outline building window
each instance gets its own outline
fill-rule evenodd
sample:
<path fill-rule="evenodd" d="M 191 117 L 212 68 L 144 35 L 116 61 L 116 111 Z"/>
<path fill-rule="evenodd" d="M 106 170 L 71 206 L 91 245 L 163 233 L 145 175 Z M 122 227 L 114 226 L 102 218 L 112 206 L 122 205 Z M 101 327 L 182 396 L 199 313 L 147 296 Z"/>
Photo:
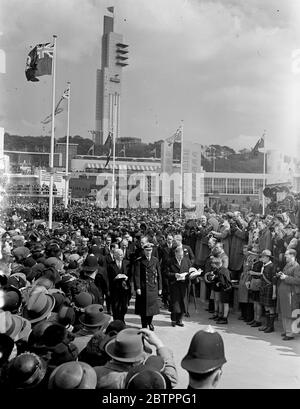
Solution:
<path fill-rule="evenodd" d="M 212 190 L 213 190 L 212 187 L 212 178 L 204 178 L 204 193 L 213 193 Z"/>
<path fill-rule="evenodd" d="M 260 189 L 264 188 L 263 187 L 263 179 L 255 179 L 254 184 L 254 194 L 259 194 Z"/>
<path fill-rule="evenodd" d="M 227 185 L 227 193 L 230 194 L 239 194 L 240 192 L 240 187 L 239 185 L 240 179 L 236 178 L 228 178 Z"/>
<path fill-rule="evenodd" d="M 254 193 L 253 188 L 253 179 L 241 179 L 241 194 L 252 194 Z"/>
<path fill-rule="evenodd" d="M 222 194 L 226 193 L 226 179 L 224 178 L 214 178 L 214 192 L 219 194 L 224 193 Z"/>

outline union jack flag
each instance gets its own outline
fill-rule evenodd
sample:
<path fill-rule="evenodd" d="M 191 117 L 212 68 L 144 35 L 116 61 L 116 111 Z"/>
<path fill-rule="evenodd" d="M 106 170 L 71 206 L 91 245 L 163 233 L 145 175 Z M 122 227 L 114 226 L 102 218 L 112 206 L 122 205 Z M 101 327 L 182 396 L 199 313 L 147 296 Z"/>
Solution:
<path fill-rule="evenodd" d="M 46 57 L 44 56 L 47 56 L 51 58 L 53 58 L 54 46 L 53 44 L 47 43 L 46 44 L 38 45 L 37 48 L 37 54 L 39 59 L 42 59 Z"/>
<path fill-rule="evenodd" d="M 52 75 L 52 64 L 54 52 L 54 45 L 50 43 L 46 43 L 44 44 L 39 44 L 34 47 L 29 53 L 27 57 L 26 64 L 25 74 L 28 81 L 36 82 L 40 80 L 37 77 L 45 75 Z"/>

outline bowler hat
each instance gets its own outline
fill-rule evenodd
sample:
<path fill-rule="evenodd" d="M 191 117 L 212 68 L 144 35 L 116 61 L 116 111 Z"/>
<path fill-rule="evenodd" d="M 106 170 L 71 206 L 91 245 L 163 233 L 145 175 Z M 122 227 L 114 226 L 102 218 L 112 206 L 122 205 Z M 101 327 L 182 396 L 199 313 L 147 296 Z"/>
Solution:
<path fill-rule="evenodd" d="M 103 306 L 99 304 L 92 304 L 88 306 L 84 309 L 84 313 L 80 316 L 79 321 L 82 324 L 87 327 L 98 327 L 102 326 L 106 323 L 108 323 L 111 317 L 103 312 Z"/>
<path fill-rule="evenodd" d="M 27 318 L 31 323 L 35 323 L 40 321 L 47 317 L 53 309 L 55 304 L 55 300 L 53 296 L 39 291 L 38 293 L 37 291 L 31 293 L 29 297 L 28 301 L 23 311 L 23 317 Z"/>
<path fill-rule="evenodd" d="M 27 389 L 32 388 L 39 384 L 45 377 L 46 371 L 47 366 L 44 360 L 37 355 L 33 353 L 26 352 L 21 354 L 16 357 L 9 363 L 7 372 L 9 385 L 17 389 Z"/>
<path fill-rule="evenodd" d="M 209 372 L 222 366 L 226 361 L 224 350 L 224 344 L 221 335 L 213 330 L 214 329 L 210 326 L 205 330 L 200 330 L 194 335 L 191 341 L 187 355 L 183 359 L 181 363 L 182 367 L 189 372 L 202 374 Z"/>
<path fill-rule="evenodd" d="M 141 361 L 147 356 L 144 350 L 142 338 L 142 334 L 140 334 L 138 329 L 131 328 L 127 328 L 119 332 L 116 337 L 111 340 L 106 344 L 105 349 L 106 353 L 112 358 L 117 361 L 124 362 L 132 363 Z"/>
<path fill-rule="evenodd" d="M 48 386 L 49 389 L 95 389 L 97 384 L 97 376 L 95 371 L 93 367 L 84 362 L 66 362 L 54 369 L 54 370 L 50 376 Z"/>
<path fill-rule="evenodd" d="M 23 339 L 27 340 L 31 329 L 31 325 L 29 321 L 17 315 L 13 314 L 9 311 L 0 311 L 0 333 L 5 334 L 11 337 L 15 341 L 20 340 L 18 339 Z"/>

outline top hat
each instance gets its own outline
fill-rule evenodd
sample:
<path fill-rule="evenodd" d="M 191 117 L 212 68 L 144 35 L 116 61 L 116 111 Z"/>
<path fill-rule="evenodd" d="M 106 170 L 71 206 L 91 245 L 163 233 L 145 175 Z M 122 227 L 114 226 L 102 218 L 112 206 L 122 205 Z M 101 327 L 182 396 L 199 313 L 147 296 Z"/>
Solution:
<path fill-rule="evenodd" d="M 139 334 L 139 330 L 133 328 L 129 328 L 121 331 L 110 341 L 106 344 L 105 349 L 106 353 L 112 358 L 117 361 L 124 362 L 132 363 L 142 361 L 146 356 L 146 352 L 145 354 L 142 338 L 142 334 Z"/>
<path fill-rule="evenodd" d="M 189 372 L 202 374 L 209 372 L 222 366 L 226 361 L 224 350 L 224 344 L 221 335 L 213 330 L 214 329 L 210 326 L 205 330 L 200 330 L 194 335 L 191 341 L 187 355 L 183 359 L 181 363 L 182 367 Z"/>

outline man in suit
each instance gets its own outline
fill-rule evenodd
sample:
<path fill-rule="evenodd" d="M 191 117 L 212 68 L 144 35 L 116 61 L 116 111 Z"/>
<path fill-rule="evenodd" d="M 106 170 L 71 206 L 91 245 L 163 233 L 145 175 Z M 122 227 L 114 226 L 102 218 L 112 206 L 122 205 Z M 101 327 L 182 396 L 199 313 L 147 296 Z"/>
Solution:
<path fill-rule="evenodd" d="M 159 260 L 152 255 L 152 243 L 147 243 L 144 247 L 144 255 L 136 261 L 134 272 L 134 280 L 136 295 L 135 313 L 141 316 L 142 327 L 146 329 L 148 325 L 150 330 L 154 331 L 154 327 L 152 323 L 153 316 L 159 314 L 158 296 L 160 296 L 162 292 L 162 281 Z"/>
<path fill-rule="evenodd" d="M 102 271 L 103 276 L 107 285 L 107 291 L 105 294 L 106 305 L 108 314 L 111 314 L 111 305 L 109 288 L 108 273 L 108 269 L 111 264 L 115 262 L 114 257 L 115 250 L 119 249 L 119 245 L 116 243 L 112 243 L 108 249 L 108 246 L 105 250 L 106 255 L 100 255 L 98 261 Z"/>
<path fill-rule="evenodd" d="M 162 283 L 162 303 L 163 301 L 165 309 L 169 308 L 169 289 L 167 272 L 168 270 L 168 264 L 170 259 L 175 251 L 176 245 L 174 242 L 174 237 L 170 234 L 168 234 L 167 238 L 166 243 L 162 245 L 159 249 L 159 257 L 161 265 Z"/>
<path fill-rule="evenodd" d="M 177 325 L 183 327 L 184 325 L 182 321 L 184 315 L 187 311 L 188 282 L 189 270 L 192 265 L 190 259 L 186 256 L 184 256 L 184 252 L 183 247 L 177 247 L 175 251 L 175 256 L 170 260 L 168 268 L 168 272 L 170 296 L 171 323 L 174 328 Z"/>
<path fill-rule="evenodd" d="M 175 244 L 173 247 L 173 248 L 172 252 L 174 257 L 175 253 L 175 249 L 178 247 L 182 247 L 183 248 L 184 256 L 187 256 L 192 264 L 194 263 L 195 256 L 190 246 L 182 244 L 182 235 L 178 234 L 174 236 L 174 240 Z"/>
<path fill-rule="evenodd" d="M 116 249 L 114 253 L 114 261 L 108 265 L 107 270 L 111 306 L 114 320 L 121 320 L 125 322 L 124 318 L 128 308 L 128 301 L 130 298 L 130 266 L 129 261 L 124 259 L 124 254 L 122 249 Z"/>

